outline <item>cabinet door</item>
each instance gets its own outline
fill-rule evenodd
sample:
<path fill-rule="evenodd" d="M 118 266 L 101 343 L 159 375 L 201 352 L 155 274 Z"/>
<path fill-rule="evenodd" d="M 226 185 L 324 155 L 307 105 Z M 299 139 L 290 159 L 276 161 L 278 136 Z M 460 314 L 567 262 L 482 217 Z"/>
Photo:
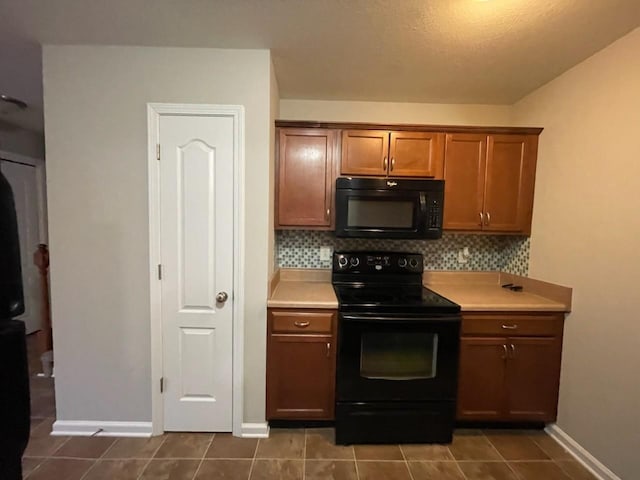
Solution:
<path fill-rule="evenodd" d="M 443 179 L 444 157 L 444 135 L 440 133 L 420 132 L 391 132 L 390 139 L 390 152 L 389 175 L 401 177 L 426 177 Z"/>
<path fill-rule="evenodd" d="M 267 373 L 267 419 L 283 419 L 300 420 L 307 419 L 330 420 L 334 418 L 335 387 L 335 346 L 332 336 L 272 334 L 269 338 Z"/>
<path fill-rule="evenodd" d="M 557 337 L 516 337 L 507 339 L 510 356 L 508 363 L 506 384 L 509 398 L 507 412 L 510 420 L 550 422 L 556 420 L 561 358 L 561 339 Z"/>
<path fill-rule="evenodd" d="M 329 230 L 333 225 L 331 211 L 332 210 L 334 175 L 334 159 L 337 135 L 335 130 L 317 129 L 281 129 L 279 133 L 276 208 L 276 227 L 324 227 Z"/>
<path fill-rule="evenodd" d="M 485 176 L 487 137 L 481 134 L 447 134 L 446 138 L 444 172 L 445 186 L 444 213 L 443 228 L 451 230 L 482 230 L 483 199 Z"/>
<path fill-rule="evenodd" d="M 484 194 L 485 230 L 503 232 L 515 232 L 530 233 L 534 187 L 535 167 L 537 151 L 537 136 L 515 135 L 491 135 L 488 139 L 485 189 Z"/>
<path fill-rule="evenodd" d="M 506 394 L 505 390 L 506 358 L 506 352 L 505 338 L 461 337 L 460 354 L 459 377 L 457 407 L 457 419 L 462 420 L 497 420 L 504 416 Z"/>
<path fill-rule="evenodd" d="M 377 130 L 344 130 L 342 134 L 342 155 L 340 172 L 344 175 L 372 175 L 377 176 L 386 175 L 388 171 L 389 160 L 388 156 L 389 138 L 389 132 Z"/>

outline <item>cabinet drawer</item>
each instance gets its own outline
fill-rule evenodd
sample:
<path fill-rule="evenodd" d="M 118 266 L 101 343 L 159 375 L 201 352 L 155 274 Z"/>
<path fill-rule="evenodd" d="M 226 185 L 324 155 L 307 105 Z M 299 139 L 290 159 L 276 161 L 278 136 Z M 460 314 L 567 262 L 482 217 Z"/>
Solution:
<path fill-rule="evenodd" d="M 314 312 L 286 311 L 271 311 L 271 331 L 275 333 L 323 333 L 332 334 L 333 330 L 333 319 L 336 312 Z"/>
<path fill-rule="evenodd" d="M 463 315 L 461 335 L 519 336 L 553 336 L 562 334 L 563 320 L 563 314 L 479 314 L 473 314 Z"/>

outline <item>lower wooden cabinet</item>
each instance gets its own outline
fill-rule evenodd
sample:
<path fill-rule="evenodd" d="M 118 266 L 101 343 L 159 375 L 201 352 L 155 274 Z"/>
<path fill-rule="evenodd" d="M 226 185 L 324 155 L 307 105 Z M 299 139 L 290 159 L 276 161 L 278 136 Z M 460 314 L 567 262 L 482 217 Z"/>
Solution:
<path fill-rule="evenodd" d="M 336 322 L 337 312 L 333 310 L 287 309 L 268 309 L 267 376 L 267 395 L 266 415 L 268 420 L 334 420 L 336 348 Z"/>
<path fill-rule="evenodd" d="M 464 314 L 461 343 L 457 416 L 458 420 L 487 421 L 523 421 L 550 422 L 556 420 L 561 358 L 563 314 Z"/>

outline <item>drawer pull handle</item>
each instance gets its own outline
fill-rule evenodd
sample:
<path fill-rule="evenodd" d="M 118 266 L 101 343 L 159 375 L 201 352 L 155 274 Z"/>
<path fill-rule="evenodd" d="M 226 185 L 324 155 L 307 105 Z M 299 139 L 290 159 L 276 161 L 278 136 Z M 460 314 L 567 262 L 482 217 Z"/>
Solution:
<path fill-rule="evenodd" d="M 297 327 L 302 328 L 308 327 L 310 324 L 310 322 L 308 321 L 294 321 L 294 325 Z"/>
<path fill-rule="evenodd" d="M 518 328 L 518 324 L 508 325 L 503 324 L 502 327 L 503 329 L 514 330 Z"/>

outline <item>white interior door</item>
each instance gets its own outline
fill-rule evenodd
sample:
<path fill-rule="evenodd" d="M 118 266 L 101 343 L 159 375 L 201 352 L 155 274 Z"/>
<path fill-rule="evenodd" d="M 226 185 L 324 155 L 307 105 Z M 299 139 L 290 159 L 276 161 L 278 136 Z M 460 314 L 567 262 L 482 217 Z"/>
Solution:
<path fill-rule="evenodd" d="M 164 425 L 166 431 L 205 431 L 228 432 L 232 429 L 233 252 L 233 119 L 227 116 L 164 116 L 160 117 L 159 137 L 161 150 L 160 174 L 162 294 L 164 405 Z M 229 297 L 226 301 L 216 301 L 216 295 L 223 292 Z"/>
<path fill-rule="evenodd" d="M 42 299 L 39 272 L 33 261 L 33 255 L 37 249 L 40 236 L 39 228 L 38 193 L 36 168 L 32 166 L 3 160 L 0 164 L 0 168 L 12 187 L 14 195 L 18 224 L 25 307 L 25 313 L 19 317 L 25 324 L 27 334 L 40 330 L 40 320 Z"/>

